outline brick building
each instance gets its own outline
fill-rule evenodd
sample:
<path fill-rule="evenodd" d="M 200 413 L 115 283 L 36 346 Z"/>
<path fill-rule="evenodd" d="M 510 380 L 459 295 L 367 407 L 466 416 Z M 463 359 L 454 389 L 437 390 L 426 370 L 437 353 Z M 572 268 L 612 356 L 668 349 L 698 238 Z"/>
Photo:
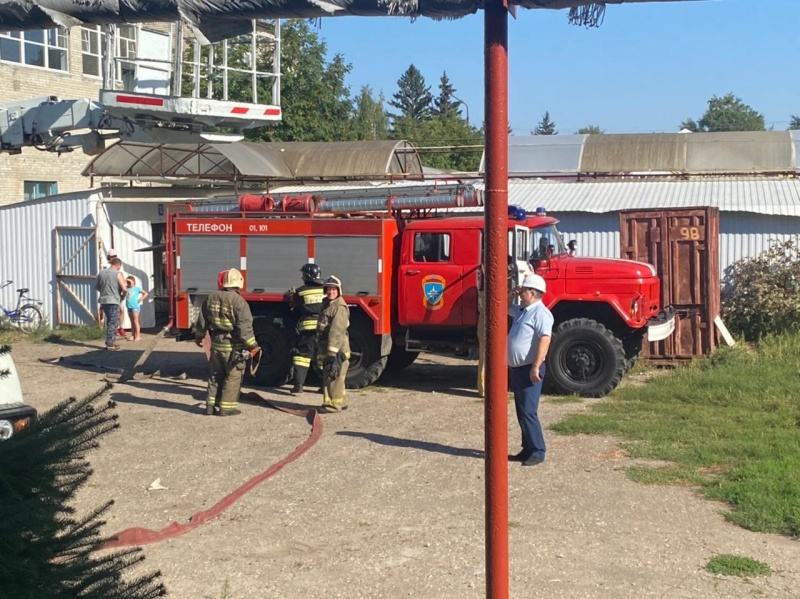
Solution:
<path fill-rule="evenodd" d="M 37 30 L 22 32 L 0 32 L 0 104 L 49 96 L 65 100 L 86 98 L 97 101 L 102 82 L 102 38 L 104 34 L 99 26 L 89 25 L 63 29 Z M 88 189 L 90 181 L 80 174 L 91 158 L 78 150 L 60 155 L 31 148 L 24 148 L 18 155 L 0 154 L 0 178 L 3 182 L 0 194 L 0 205 L 9 204 L 64 193 Z M 152 58 L 169 58 L 168 24 L 154 27 L 137 25 L 116 26 L 117 56 L 133 58 L 149 52 Z M 141 63 L 127 63 L 122 60 L 116 62 L 117 88 L 130 89 L 134 86 L 151 93 L 166 93 L 166 87 L 153 86 L 148 90 L 141 88 L 142 72 L 160 70 L 143 68 Z M 165 80 L 163 75 L 153 79 Z"/>

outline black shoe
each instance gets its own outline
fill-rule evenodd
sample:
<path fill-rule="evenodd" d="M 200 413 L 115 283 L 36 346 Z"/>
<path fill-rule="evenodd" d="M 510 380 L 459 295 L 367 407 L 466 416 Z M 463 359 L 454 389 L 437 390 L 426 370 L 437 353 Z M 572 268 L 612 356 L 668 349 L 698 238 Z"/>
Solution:
<path fill-rule="evenodd" d="M 233 416 L 241 414 L 241 411 L 237 409 L 230 409 L 226 410 L 220 410 L 217 415 L 224 416 Z"/>
<path fill-rule="evenodd" d="M 215 406 L 211 405 L 206 407 L 206 415 L 214 415 L 215 411 Z"/>
<path fill-rule="evenodd" d="M 522 462 L 522 466 L 535 466 L 544 463 L 545 459 L 541 457 L 532 456 Z"/>
<path fill-rule="evenodd" d="M 508 462 L 524 462 L 530 457 L 530 453 L 523 450 L 518 453 L 513 455 L 511 454 L 508 455 Z"/>
<path fill-rule="evenodd" d="M 293 395 L 300 394 L 304 392 L 304 389 L 302 385 L 297 385 L 293 386 L 290 392 Z"/>

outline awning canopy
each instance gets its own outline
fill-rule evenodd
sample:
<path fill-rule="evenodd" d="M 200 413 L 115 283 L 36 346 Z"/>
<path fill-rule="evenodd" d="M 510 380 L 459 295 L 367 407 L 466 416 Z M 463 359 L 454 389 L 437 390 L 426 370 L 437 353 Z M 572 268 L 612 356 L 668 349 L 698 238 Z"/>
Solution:
<path fill-rule="evenodd" d="M 91 161 L 83 172 L 83 176 L 125 178 L 146 181 L 171 182 L 188 180 L 203 182 L 240 182 L 326 180 L 346 180 L 423 178 L 423 170 L 419 155 L 413 145 L 405 141 L 385 141 L 260 143 L 247 141 L 215 144 L 149 144 L 122 142 L 111 147 Z"/>
<path fill-rule="evenodd" d="M 337 16 L 379 16 L 430 17 L 436 19 L 454 19 L 475 13 L 484 6 L 484 0 L 191 0 L 96 0 L 92 2 L 78 2 L 74 0 L 0 0 L 0 30 L 48 29 L 57 26 L 70 27 L 82 24 L 91 24 L 183 21 L 189 24 L 202 39 L 213 42 L 249 32 L 252 19 L 287 18 L 311 18 Z M 663 2 L 672 0 L 511 0 L 508 5 L 534 9 L 570 9 L 569 20 L 575 24 L 595 26 L 602 20 L 605 5 L 636 2 Z"/>

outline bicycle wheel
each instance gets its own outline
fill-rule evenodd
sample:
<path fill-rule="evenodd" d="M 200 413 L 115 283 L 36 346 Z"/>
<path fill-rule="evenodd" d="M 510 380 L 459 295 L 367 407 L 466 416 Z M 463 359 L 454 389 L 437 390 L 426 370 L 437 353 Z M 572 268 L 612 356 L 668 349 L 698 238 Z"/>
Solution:
<path fill-rule="evenodd" d="M 42 325 L 43 315 L 39 307 L 31 304 L 20 307 L 16 320 L 17 325 L 22 331 L 31 332 L 37 330 Z"/>

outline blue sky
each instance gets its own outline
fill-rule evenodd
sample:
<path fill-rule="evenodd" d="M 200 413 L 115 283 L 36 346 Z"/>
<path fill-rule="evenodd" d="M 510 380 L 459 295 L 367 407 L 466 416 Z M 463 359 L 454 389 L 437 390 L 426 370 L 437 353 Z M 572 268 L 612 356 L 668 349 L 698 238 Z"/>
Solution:
<path fill-rule="evenodd" d="M 790 114 L 800 114 L 800 26 L 797 19 L 799 0 L 711 0 L 609 5 L 601 28 L 588 29 L 567 24 L 567 11 L 519 10 L 517 20 L 509 20 L 509 65 L 510 123 L 516 135 L 528 135 L 547 109 L 561 133 L 571 133 L 590 123 L 612 133 L 676 131 L 682 119 L 701 117 L 711 96 L 732 92 L 764 115 L 768 126 L 786 130 Z M 480 13 L 457 21 L 437 22 L 428 19 L 376 18 L 324 18 L 318 33 L 327 42 L 329 54 L 340 53 L 354 66 L 348 80 L 354 94 L 366 83 L 389 98 L 397 89 L 397 80 L 410 63 L 417 65 L 434 91 L 444 70 L 469 108 L 470 120 L 478 125 L 483 120 L 483 17 Z"/>

